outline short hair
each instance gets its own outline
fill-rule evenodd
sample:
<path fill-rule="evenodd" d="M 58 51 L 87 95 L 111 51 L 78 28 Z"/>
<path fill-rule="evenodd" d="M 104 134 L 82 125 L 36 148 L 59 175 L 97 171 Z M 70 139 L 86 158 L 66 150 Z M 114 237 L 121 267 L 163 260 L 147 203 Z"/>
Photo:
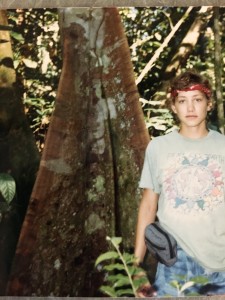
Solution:
<path fill-rule="evenodd" d="M 173 91 L 186 89 L 196 84 L 200 84 L 207 88 L 211 93 L 212 95 L 212 88 L 209 79 L 205 77 L 200 74 L 195 70 L 191 69 L 193 70 L 188 70 L 182 73 L 176 77 L 172 80 L 168 89 L 168 93 L 167 102 L 168 107 L 171 107 L 171 104 L 174 104 L 176 96 L 173 95 Z M 207 99 L 209 99 L 208 95 L 206 95 Z"/>

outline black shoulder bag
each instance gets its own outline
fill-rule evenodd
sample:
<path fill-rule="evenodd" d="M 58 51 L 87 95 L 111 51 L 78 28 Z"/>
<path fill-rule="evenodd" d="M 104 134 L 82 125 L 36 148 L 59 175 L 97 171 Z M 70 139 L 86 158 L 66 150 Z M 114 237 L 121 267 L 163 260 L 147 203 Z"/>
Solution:
<path fill-rule="evenodd" d="M 146 246 L 149 252 L 155 256 L 158 261 L 166 265 L 167 266 L 171 266 L 176 262 L 177 258 L 177 243 L 173 236 L 166 231 L 162 227 L 158 221 L 155 222 L 150 224 L 146 227 L 145 232 L 145 240 Z"/>

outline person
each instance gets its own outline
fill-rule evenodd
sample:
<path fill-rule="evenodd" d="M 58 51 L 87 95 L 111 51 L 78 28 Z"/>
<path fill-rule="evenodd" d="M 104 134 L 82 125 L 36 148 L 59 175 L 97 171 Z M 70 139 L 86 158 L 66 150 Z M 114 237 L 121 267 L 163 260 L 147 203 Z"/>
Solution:
<path fill-rule="evenodd" d="M 170 268 L 158 261 L 155 279 L 152 285 L 153 291 L 153 296 L 170 296 L 174 297 L 184 295 L 208 295 L 225 294 L 225 136 L 217 131 L 209 129 L 207 125 L 207 116 L 213 105 L 212 96 L 212 89 L 209 81 L 197 72 L 192 70 L 186 70 L 172 81 L 169 90 L 169 100 L 172 111 L 179 121 L 179 128 L 167 134 L 152 139 L 146 149 L 145 157 L 139 185 L 143 192 L 138 214 L 135 248 L 135 255 L 138 263 L 142 263 L 146 253 L 146 247 L 144 239 L 144 232 L 147 225 L 158 219 L 161 226 L 177 240 L 177 261 Z M 139 297 L 146 297 L 140 288 Z"/>

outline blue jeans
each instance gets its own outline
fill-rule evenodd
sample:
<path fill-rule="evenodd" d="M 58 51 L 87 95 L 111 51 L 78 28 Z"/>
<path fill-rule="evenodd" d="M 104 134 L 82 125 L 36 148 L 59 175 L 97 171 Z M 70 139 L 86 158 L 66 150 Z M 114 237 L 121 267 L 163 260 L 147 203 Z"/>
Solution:
<path fill-rule="evenodd" d="M 153 285 L 153 289 L 157 292 L 157 296 L 169 296 L 176 297 L 183 296 L 206 295 L 218 295 L 225 294 L 225 272 L 216 272 L 208 271 L 201 266 L 184 252 L 179 246 L 177 252 L 177 261 L 172 267 L 168 267 L 163 264 L 159 263 L 158 264 L 155 281 Z"/>

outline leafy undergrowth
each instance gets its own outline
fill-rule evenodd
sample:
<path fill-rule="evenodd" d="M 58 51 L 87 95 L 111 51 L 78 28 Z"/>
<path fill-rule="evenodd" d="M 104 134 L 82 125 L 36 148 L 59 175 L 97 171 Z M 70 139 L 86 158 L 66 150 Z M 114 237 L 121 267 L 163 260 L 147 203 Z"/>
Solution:
<path fill-rule="evenodd" d="M 119 237 L 107 237 L 107 239 L 113 246 L 115 250 L 104 253 L 99 256 L 95 262 L 95 266 L 101 271 L 103 270 L 105 273 L 105 285 L 100 286 L 100 291 L 105 294 L 111 297 L 137 297 L 137 290 L 144 284 L 148 282 L 147 276 L 143 273 L 143 269 L 135 265 L 136 259 L 134 255 L 129 253 L 120 251 L 120 245 L 123 239 Z"/>

